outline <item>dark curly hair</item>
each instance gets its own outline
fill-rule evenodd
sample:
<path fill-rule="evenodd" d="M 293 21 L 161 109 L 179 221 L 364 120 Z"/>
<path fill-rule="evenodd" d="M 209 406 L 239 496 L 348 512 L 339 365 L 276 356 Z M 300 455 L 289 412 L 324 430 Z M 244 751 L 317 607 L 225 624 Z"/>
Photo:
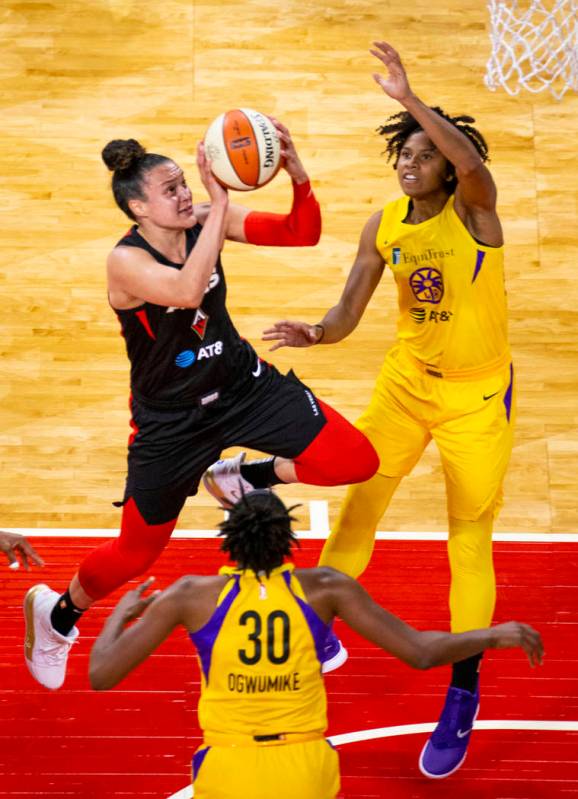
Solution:
<path fill-rule="evenodd" d="M 229 555 L 230 559 L 244 569 L 251 569 L 257 575 L 264 572 L 268 577 L 273 569 L 281 565 L 286 557 L 290 555 L 294 545 L 299 544 L 291 528 L 291 522 L 296 520 L 290 514 L 298 505 L 287 508 L 278 496 L 269 489 L 258 489 L 247 493 L 231 508 L 227 519 L 219 525 L 220 529 L 219 536 L 225 536 L 220 549 Z"/>
<path fill-rule="evenodd" d="M 147 152 L 138 141 L 131 139 L 126 140 L 111 140 L 102 151 L 101 156 L 108 169 L 113 172 L 112 189 L 115 200 L 120 209 L 132 220 L 136 219 L 129 206 L 129 201 L 133 199 L 145 200 L 144 182 L 146 175 L 150 170 L 158 165 L 173 160 L 164 156 Z"/>
<path fill-rule="evenodd" d="M 396 169 L 402 149 L 409 136 L 423 129 L 409 112 L 403 111 L 389 117 L 384 124 L 377 128 L 377 132 L 385 137 L 387 144 L 385 152 L 389 161 L 394 158 L 394 169 Z M 473 145 L 484 163 L 489 160 L 488 147 L 483 135 L 470 123 L 476 122 L 472 116 L 462 115 L 453 117 L 444 112 L 442 108 L 435 106 L 430 109 L 458 129 Z M 455 176 L 455 169 L 452 163 L 448 161 L 448 178 L 453 178 L 447 182 L 450 193 L 454 192 L 457 185 L 457 180 Z"/>

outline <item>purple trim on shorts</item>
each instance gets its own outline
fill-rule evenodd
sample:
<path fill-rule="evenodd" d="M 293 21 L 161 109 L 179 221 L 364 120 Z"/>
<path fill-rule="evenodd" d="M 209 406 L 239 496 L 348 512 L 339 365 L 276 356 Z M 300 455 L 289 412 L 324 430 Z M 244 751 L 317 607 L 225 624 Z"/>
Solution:
<path fill-rule="evenodd" d="M 233 575 L 235 583 L 223 601 L 217 608 L 207 623 L 199 630 L 193 633 L 188 634 L 197 649 L 205 679 L 208 685 L 212 653 L 215 641 L 219 633 L 228 612 L 234 600 L 238 595 L 240 591 L 240 584 L 239 586 L 240 575 Z"/>
<path fill-rule="evenodd" d="M 477 250 L 477 258 L 473 276 L 472 279 L 472 283 L 474 283 L 482 266 L 486 253 L 485 251 Z"/>
<path fill-rule="evenodd" d="M 297 602 L 303 614 L 313 636 L 317 656 L 320 664 L 324 662 L 324 656 L 327 639 L 331 631 L 331 624 L 325 624 L 315 612 L 312 607 L 295 594 L 291 586 L 291 573 L 287 571 L 282 573 L 288 588 Z"/>
<path fill-rule="evenodd" d="M 198 750 L 192 757 L 192 761 L 193 783 L 196 779 L 199 771 L 203 763 L 205 758 L 211 748 L 212 747 L 208 746 L 203 749 Z"/>
<path fill-rule="evenodd" d="M 510 381 L 506 392 L 504 396 L 503 400 L 506 410 L 507 420 L 510 421 L 513 387 L 514 375 L 513 365 L 511 362 L 510 367 Z"/>

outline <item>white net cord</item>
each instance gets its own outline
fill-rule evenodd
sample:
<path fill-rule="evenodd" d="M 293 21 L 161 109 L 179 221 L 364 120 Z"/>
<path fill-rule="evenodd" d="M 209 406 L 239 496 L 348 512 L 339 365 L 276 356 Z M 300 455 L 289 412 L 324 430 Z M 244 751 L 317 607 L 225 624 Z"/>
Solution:
<path fill-rule="evenodd" d="M 568 89 L 578 92 L 578 0 L 525 0 L 525 9 L 519 9 L 518 0 L 490 0 L 488 7 L 490 14 L 490 37 L 492 49 L 484 81 L 487 87 L 492 90 L 502 87 L 511 95 L 517 95 L 523 88 L 536 94 L 548 88 L 555 98 L 560 100 Z"/>

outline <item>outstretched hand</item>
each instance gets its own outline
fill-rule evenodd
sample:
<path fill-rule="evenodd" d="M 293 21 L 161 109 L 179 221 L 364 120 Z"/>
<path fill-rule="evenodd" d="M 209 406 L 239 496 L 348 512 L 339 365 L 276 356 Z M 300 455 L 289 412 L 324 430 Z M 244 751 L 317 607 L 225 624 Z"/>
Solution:
<path fill-rule="evenodd" d="M 541 634 L 529 625 L 513 621 L 498 625 L 492 628 L 495 639 L 494 649 L 521 647 L 526 653 L 531 666 L 542 665 L 544 653 L 544 649 Z"/>
<path fill-rule="evenodd" d="M 161 591 L 157 590 L 144 598 L 143 594 L 149 588 L 156 578 L 150 576 L 147 580 L 136 588 L 125 593 L 114 609 L 113 614 L 125 624 L 135 619 L 142 614 L 147 607 L 154 602 L 156 598 L 160 595 Z"/>
<path fill-rule="evenodd" d="M 318 327 L 303 322 L 284 320 L 276 323 L 270 328 L 263 331 L 262 340 L 267 341 L 276 341 L 277 343 L 272 346 L 269 351 L 273 351 L 283 347 L 307 347 L 312 346 L 318 342 L 320 335 Z"/>
<path fill-rule="evenodd" d="M 370 52 L 385 66 L 388 71 L 387 78 L 379 73 L 373 73 L 373 78 L 382 88 L 385 93 L 393 99 L 400 101 L 412 94 L 407 76 L 399 55 L 395 49 L 385 41 L 373 43 L 375 49 L 370 49 Z"/>

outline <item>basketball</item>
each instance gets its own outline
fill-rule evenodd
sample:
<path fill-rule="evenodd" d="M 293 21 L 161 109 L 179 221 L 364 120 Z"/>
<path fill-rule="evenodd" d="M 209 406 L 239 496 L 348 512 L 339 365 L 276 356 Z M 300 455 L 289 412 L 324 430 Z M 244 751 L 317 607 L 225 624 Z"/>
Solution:
<path fill-rule="evenodd" d="M 227 111 L 218 116 L 210 125 L 205 135 L 204 141 L 206 154 L 211 163 L 212 172 L 220 183 L 227 188 L 242 191 L 250 191 L 266 184 L 275 176 L 280 166 L 280 142 L 275 127 L 268 117 L 255 110 L 245 108 Z"/>

